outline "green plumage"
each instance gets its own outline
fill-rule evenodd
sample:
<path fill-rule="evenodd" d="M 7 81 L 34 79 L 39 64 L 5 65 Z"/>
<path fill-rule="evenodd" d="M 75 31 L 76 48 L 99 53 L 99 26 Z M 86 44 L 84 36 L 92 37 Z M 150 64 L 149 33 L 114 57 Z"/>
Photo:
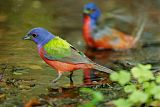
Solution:
<path fill-rule="evenodd" d="M 65 56 L 70 56 L 71 54 L 71 50 L 70 46 L 71 46 L 68 42 L 62 39 L 57 36 L 58 37 L 56 37 L 51 40 L 46 44 L 45 43 L 44 48 L 45 50 L 47 55 L 52 56 L 57 59 L 67 57 Z"/>
<path fill-rule="evenodd" d="M 54 38 L 44 45 L 44 47 L 43 47 L 45 52 L 44 55 L 44 57 L 50 60 L 55 60 L 63 62 L 76 64 L 81 63 L 85 63 L 92 64 L 93 62 L 89 59 L 81 52 L 75 48 L 66 41 L 58 37 L 56 37 Z"/>

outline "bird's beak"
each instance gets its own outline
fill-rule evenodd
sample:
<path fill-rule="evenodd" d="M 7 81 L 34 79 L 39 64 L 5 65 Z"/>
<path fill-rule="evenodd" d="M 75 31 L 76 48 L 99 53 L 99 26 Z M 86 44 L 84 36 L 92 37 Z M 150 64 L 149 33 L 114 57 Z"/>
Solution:
<path fill-rule="evenodd" d="M 23 37 L 23 40 L 30 40 L 31 38 L 31 36 L 27 35 Z"/>
<path fill-rule="evenodd" d="M 83 13 L 86 14 L 90 14 L 92 12 L 88 11 L 90 10 L 84 9 Z"/>

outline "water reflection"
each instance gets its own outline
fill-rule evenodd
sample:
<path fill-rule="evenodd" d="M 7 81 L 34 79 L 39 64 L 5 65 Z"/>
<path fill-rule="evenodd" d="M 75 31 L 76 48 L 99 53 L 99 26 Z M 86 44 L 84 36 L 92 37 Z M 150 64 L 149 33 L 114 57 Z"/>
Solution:
<path fill-rule="evenodd" d="M 91 69 L 86 69 L 83 71 L 84 75 L 84 80 L 83 78 L 84 84 L 85 86 L 100 85 L 104 84 L 108 84 L 112 81 L 109 80 L 109 75 L 105 73 L 100 73 L 99 71 Z"/>
<path fill-rule="evenodd" d="M 111 66 L 109 66 L 109 62 L 112 54 L 113 55 L 115 52 L 116 51 L 108 50 L 96 50 L 92 48 L 87 47 L 87 49 L 85 51 L 85 55 L 91 59 L 93 61 L 97 63 L 107 67 L 111 69 Z M 100 84 L 109 82 L 108 74 L 97 70 L 91 69 L 87 69 L 83 70 L 84 77 L 83 81 L 84 79 L 84 84 L 87 85 Z"/>

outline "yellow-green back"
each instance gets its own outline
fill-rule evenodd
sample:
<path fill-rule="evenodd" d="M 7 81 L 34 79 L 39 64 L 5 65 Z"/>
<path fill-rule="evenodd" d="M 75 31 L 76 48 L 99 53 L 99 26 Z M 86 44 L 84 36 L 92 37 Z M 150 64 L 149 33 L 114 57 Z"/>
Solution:
<path fill-rule="evenodd" d="M 51 40 L 46 44 L 44 45 L 44 49 L 47 55 L 48 54 L 50 56 L 51 56 L 55 58 L 63 58 L 67 56 L 70 56 L 71 54 L 71 48 L 70 47 L 71 45 L 66 41 L 57 36 Z"/>

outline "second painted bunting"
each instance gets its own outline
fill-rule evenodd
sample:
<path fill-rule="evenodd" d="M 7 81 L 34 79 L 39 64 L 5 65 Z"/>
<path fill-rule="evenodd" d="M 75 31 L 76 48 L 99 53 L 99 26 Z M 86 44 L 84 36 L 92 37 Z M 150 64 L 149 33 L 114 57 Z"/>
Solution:
<path fill-rule="evenodd" d="M 146 21 L 147 20 L 143 20 L 141 26 L 139 27 L 139 31 L 137 33 L 136 37 L 134 37 L 119 31 L 115 29 L 113 29 L 107 26 L 102 27 L 104 28 L 99 28 L 99 25 L 98 27 L 97 23 L 101 15 L 101 13 L 100 9 L 92 2 L 85 5 L 83 11 L 83 36 L 85 41 L 88 46 L 93 48 L 100 49 L 108 49 L 121 50 L 128 49 L 134 47 L 136 43 L 139 39 L 144 28 Z"/>
<path fill-rule="evenodd" d="M 107 73 L 111 73 L 114 72 L 110 69 L 95 63 L 95 62 L 92 61 L 87 57 L 80 51 L 74 47 L 66 41 L 57 36 L 54 35 L 45 29 L 38 27 L 40 28 L 35 28 L 31 29 L 23 39 L 27 40 L 31 40 L 35 42 L 37 44 L 38 52 L 41 58 L 49 65 L 55 69 L 58 73 L 58 77 L 51 82 L 56 82 L 62 75 L 65 72 L 71 72 L 75 70 L 82 69 L 89 69 L 87 68 L 96 69 Z"/>

